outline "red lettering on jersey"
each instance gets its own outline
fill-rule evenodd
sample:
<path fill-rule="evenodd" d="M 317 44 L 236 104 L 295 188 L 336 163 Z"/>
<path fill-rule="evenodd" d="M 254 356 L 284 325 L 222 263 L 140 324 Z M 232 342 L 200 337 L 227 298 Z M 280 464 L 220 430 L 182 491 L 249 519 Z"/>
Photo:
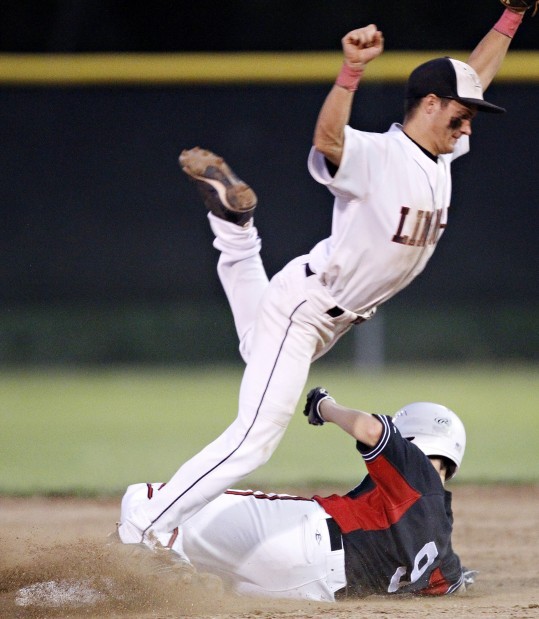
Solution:
<path fill-rule="evenodd" d="M 443 209 L 437 209 L 436 216 L 434 224 L 431 228 L 430 235 L 426 242 L 431 245 L 436 244 L 438 236 L 438 231 L 443 228 L 445 228 L 445 224 L 441 226 L 441 220 L 443 212 Z"/>
<path fill-rule="evenodd" d="M 417 244 L 422 247 L 426 245 L 429 234 L 431 228 L 431 224 L 433 213 L 431 212 L 425 212 L 425 220 L 421 237 Z"/>
<path fill-rule="evenodd" d="M 408 236 L 402 236 L 402 232 L 406 218 L 411 208 L 403 206 L 401 209 L 401 215 L 399 225 L 396 234 L 393 236 L 392 241 L 397 243 L 406 244 L 408 240 Z"/>
<path fill-rule="evenodd" d="M 417 210 L 416 219 L 413 232 L 411 237 L 406 244 L 412 246 L 419 246 L 420 242 L 417 239 L 418 234 L 422 221 L 424 214 L 425 216 L 425 211 L 421 210 Z"/>
<path fill-rule="evenodd" d="M 419 209 L 415 215 L 415 221 L 413 231 L 411 236 L 402 234 L 407 218 L 410 212 L 410 207 L 401 207 L 399 224 L 397 231 L 391 241 L 410 246 L 424 247 L 426 245 L 432 245 L 436 244 L 439 230 L 445 228 L 445 224 L 441 224 L 441 220 L 443 213 L 443 209 L 438 209 L 435 211 L 426 211 Z M 434 225 L 430 225 L 434 221 Z"/>

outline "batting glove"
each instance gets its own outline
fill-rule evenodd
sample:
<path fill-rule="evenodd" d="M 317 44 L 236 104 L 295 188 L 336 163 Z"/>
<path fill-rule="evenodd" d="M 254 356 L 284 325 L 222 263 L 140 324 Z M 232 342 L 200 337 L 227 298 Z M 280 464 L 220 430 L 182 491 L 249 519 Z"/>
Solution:
<path fill-rule="evenodd" d="M 304 410 L 304 415 L 308 417 L 309 424 L 316 425 L 323 425 L 325 421 L 322 416 L 319 408 L 322 401 L 328 399 L 334 402 L 336 400 L 328 394 L 327 390 L 321 387 L 316 387 L 307 394 L 306 404 Z"/>

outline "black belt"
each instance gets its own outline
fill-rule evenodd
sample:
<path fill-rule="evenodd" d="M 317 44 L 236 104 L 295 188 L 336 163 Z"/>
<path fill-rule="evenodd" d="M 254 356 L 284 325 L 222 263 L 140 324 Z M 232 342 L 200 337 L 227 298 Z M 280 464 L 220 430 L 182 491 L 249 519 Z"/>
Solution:
<path fill-rule="evenodd" d="M 344 314 L 344 310 L 338 306 L 335 306 L 326 311 L 327 314 L 332 317 L 336 317 L 340 316 Z M 309 263 L 305 264 L 305 269 L 306 277 L 309 277 L 316 274 L 310 269 Z"/>
<path fill-rule="evenodd" d="M 326 311 L 328 315 L 334 318 L 338 317 L 344 314 L 345 310 L 338 306 L 334 306 Z M 306 277 L 309 277 L 315 274 L 310 267 L 308 263 L 305 263 L 305 269 Z M 364 321 L 364 319 L 358 316 L 354 323 L 354 324 L 358 324 Z"/>
<path fill-rule="evenodd" d="M 342 536 L 341 531 L 336 521 L 332 518 L 327 518 L 326 522 L 329 534 L 330 541 L 331 551 L 341 550 L 343 547 Z"/>
<path fill-rule="evenodd" d="M 305 266 L 305 272 L 307 277 L 309 277 L 315 274 L 311 269 L 308 263 L 306 263 Z"/>

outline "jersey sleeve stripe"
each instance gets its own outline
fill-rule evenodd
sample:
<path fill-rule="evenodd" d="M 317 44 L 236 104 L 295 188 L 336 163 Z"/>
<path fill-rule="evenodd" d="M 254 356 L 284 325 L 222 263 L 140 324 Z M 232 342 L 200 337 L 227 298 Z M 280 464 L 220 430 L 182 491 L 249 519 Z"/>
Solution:
<path fill-rule="evenodd" d="M 389 420 L 387 416 L 377 415 L 373 415 L 382 423 L 383 429 L 382 434 L 378 443 L 370 452 L 364 453 L 362 454 L 365 461 L 367 462 L 373 460 L 383 451 L 389 440 L 391 431 L 391 426 Z"/>

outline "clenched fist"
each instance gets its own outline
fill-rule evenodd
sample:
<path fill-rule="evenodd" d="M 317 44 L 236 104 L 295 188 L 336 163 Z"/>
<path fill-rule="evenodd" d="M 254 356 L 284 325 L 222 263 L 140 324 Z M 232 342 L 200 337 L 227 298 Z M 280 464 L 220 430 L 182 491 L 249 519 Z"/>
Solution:
<path fill-rule="evenodd" d="M 384 44 L 383 34 L 373 23 L 368 26 L 353 30 L 344 36 L 342 40 L 342 46 L 344 54 L 344 60 L 349 67 L 356 70 L 360 69 L 366 64 L 381 54 L 383 50 Z"/>

